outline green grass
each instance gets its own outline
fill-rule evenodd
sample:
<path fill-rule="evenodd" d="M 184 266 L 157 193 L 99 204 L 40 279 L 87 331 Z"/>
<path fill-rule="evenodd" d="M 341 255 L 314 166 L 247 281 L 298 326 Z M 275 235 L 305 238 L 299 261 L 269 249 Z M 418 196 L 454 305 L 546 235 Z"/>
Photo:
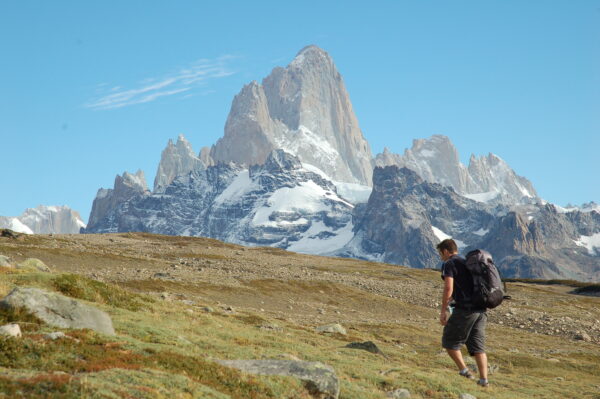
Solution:
<path fill-rule="evenodd" d="M 17 285 L 35 286 L 87 301 L 110 314 L 117 333 L 113 338 L 85 330 L 63 330 L 71 338 L 48 341 L 43 334 L 59 329 L 47 326 L 26 313 L 0 311 L 0 324 L 18 321 L 25 331 L 22 339 L 0 339 L 0 391 L 10 397 L 45 398 L 194 398 L 310 398 L 308 391 L 294 378 L 251 376 L 219 365 L 211 359 L 282 359 L 295 357 L 309 361 L 319 361 L 333 366 L 340 380 L 342 399 L 359 399 L 384 398 L 387 391 L 399 388 L 410 389 L 413 398 L 456 398 L 467 391 L 480 399 L 492 398 L 499 399 L 560 397 L 600 398 L 600 372 L 600 350 L 593 344 L 569 342 L 557 337 L 537 335 L 497 325 L 488 326 L 490 363 L 499 366 L 499 371 L 491 377 L 493 385 L 487 390 L 479 389 L 473 382 L 458 378 L 452 362 L 441 350 L 439 343 L 441 328 L 434 320 L 417 322 L 404 319 L 405 305 L 398 302 L 398 323 L 344 322 L 348 336 L 317 334 L 313 327 L 240 310 L 235 314 L 201 312 L 198 308 L 177 302 L 161 301 L 129 291 L 128 285 L 117 286 L 70 274 L 27 273 L 0 270 L 0 282 L 6 290 Z M 275 293 L 292 292 L 334 298 L 337 304 L 346 302 L 357 293 L 338 285 L 320 282 L 297 282 L 292 288 L 288 283 L 275 280 L 258 280 L 252 283 L 253 288 Z M 128 284 L 140 291 L 167 287 L 174 291 L 191 289 L 187 285 L 145 281 Z M 387 357 L 344 347 L 349 341 L 374 341 Z M 283 331 L 265 330 L 258 326 L 276 323 Z M 558 362 L 547 360 L 546 349 L 556 349 L 558 353 L 552 355 Z"/>

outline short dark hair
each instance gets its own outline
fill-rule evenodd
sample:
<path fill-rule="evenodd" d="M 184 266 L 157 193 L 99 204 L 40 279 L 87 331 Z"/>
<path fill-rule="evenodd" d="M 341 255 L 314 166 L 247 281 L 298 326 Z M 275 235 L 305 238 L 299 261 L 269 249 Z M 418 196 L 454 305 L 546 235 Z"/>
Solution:
<path fill-rule="evenodd" d="M 451 253 L 458 252 L 458 248 L 456 243 L 453 239 L 449 238 L 440 242 L 436 247 L 438 251 L 448 250 Z"/>

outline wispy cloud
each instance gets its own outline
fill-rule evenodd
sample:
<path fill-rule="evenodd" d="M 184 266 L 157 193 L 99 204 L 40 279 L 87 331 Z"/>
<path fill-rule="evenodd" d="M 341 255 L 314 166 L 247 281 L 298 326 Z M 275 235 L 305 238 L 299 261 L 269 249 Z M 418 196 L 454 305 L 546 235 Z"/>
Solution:
<path fill-rule="evenodd" d="M 151 102 L 161 97 L 176 95 L 181 93 L 188 92 L 188 96 L 195 89 L 204 85 L 210 80 L 226 77 L 234 74 L 229 65 L 236 56 L 226 55 L 212 60 L 208 59 L 201 59 L 171 74 L 158 78 L 148 78 L 139 82 L 136 87 L 128 88 L 117 86 L 110 88 L 105 84 L 98 85 L 99 95 L 85 103 L 84 107 L 96 110 L 105 110 L 125 107 L 132 105 Z"/>

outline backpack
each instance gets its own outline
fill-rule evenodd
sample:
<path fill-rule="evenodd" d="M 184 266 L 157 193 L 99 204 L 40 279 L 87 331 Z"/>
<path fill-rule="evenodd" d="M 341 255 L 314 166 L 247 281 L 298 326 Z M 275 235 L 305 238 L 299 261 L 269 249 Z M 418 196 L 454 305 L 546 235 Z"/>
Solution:
<path fill-rule="evenodd" d="M 492 256 L 486 251 L 477 249 L 469 252 L 466 256 L 466 267 L 471 274 L 473 281 L 474 288 L 471 300 L 473 307 L 491 309 L 500 305 L 505 297 L 504 294 L 503 284 L 498 270 L 493 261 Z"/>

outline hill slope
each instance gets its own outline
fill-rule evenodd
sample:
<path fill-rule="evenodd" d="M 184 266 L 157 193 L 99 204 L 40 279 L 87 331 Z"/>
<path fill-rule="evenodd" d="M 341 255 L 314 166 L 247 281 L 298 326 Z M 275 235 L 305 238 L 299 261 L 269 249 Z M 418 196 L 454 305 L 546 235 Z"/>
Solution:
<path fill-rule="evenodd" d="M 600 393 L 600 301 L 599 297 L 574 295 L 569 286 L 513 282 L 508 284 L 513 300 L 490 312 L 489 337 L 489 358 L 495 372 L 491 375 L 492 387 L 486 391 L 457 376 L 451 363 L 439 346 L 441 328 L 437 322 L 437 303 L 441 289 L 440 273 L 356 260 L 300 255 L 273 248 L 246 248 L 208 239 L 129 233 L 98 235 L 22 236 L 17 239 L 0 238 L 0 253 L 17 262 L 30 257 L 39 258 L 53 269 L 53 273 L 33 273 L 1 268 L 0 293 L 3 297 L 16 285 L 34 285 L 88 300 L 111 315 L 118 336 L 109 338 L 86 331 L 64 331 L 73 338 L 46 342 L 42 334 L 59 329 L 23 323 L 24 337 L 19 340 L 1 340 L 0 392 L 22 392 L 28 397 L 137 397 L 294 398 L 311 397 L 299 381 L 288 377 L 253 377 L 215 364 L 213 359 L 298 359 L 323 362 L 334 368 L 341 382 L 340 398 L 384 398 L 391 389 L 406 388 L 417 398 L 457 398 L 466 391 L 480 398 L 521 398 L 566 397 L 597 398 Z M 374 341 L 387 357 L 344 347 L 350 342 Z M 330 323 L 341 323 L 349 334 L 322 335 L 314 327 Z M 591 338 L 589 343 L 574 338 L 583 332 Z M 10 321 L 6 314 L 1 314 L 4 322 Z"/>

